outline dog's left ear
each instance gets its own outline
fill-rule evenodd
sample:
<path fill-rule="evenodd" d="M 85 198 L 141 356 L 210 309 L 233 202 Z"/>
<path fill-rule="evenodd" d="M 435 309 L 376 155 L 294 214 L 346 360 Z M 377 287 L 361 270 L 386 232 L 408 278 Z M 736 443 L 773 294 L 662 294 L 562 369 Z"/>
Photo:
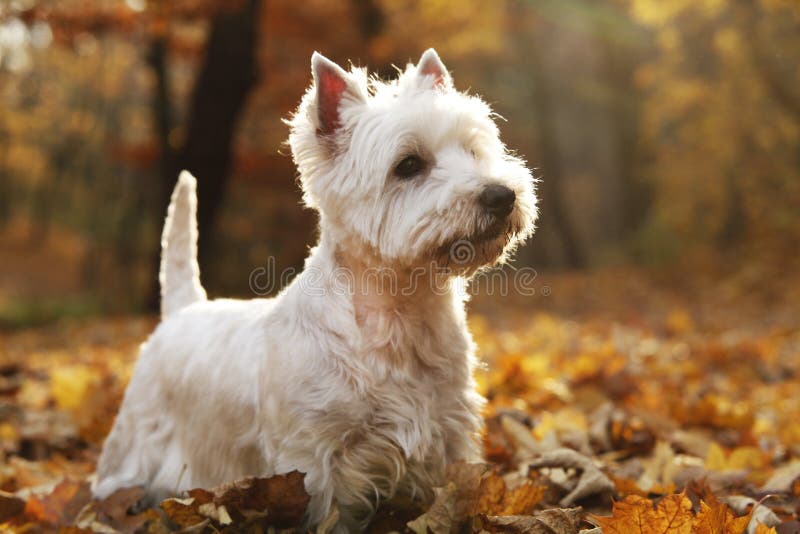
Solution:
<path fill-rule="evenodd" d="M 434 86 L 443 86 L 451 82 L 450 76 L 445 66 L 434 49 L 430 48 L 422 54 L 417 66 L 417 72 L 419 77 L 432 76 L 434 80 Z"/>
<path fill-rule="evenodd" d="M 317 52 L 312 55 L 312 71 L 316 93 L 316 109 L 318 133 L 325 135 L 331 134 L 342 126 L 341 113 L 342 105 L 348 103 L 364 102 L 364 96 L 351 76 L 338 65 Z"/>

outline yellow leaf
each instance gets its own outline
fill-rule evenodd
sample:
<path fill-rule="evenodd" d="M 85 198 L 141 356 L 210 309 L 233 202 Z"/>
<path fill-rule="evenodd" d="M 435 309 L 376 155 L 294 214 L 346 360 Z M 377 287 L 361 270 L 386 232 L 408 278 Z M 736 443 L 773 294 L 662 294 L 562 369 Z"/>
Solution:
<path fill-rule="evenodd" d="M 765 466 L 768 461 L 768 457 L 757 447 L 740 447 L 735 449 L 728 454 L 724 450 L 718 443 L 712 442 L 709 448 L 705 463 L 706 469 L 718 471 L 733 470 L 750 470 L 759 469 Z"/>
<path fill-rule="evenodd" d="M 730 469 L 758 469 L 764 467 L 768 461 L 768 457 L 758 447 L 740 447 L 733 450 L 728 458 L 728 465 Z"/>
<path fill-rule="evenodd" d="M 88 390 L 93 382 L 96 378 L 95 374 L 89 367 L 81 365 L 67 365 L 53 368 L 50 373 L 50 393 L 56 403 L 57 407 L 63 410 L 73 410 L 81 406 Z"/>
<path fill-rule="evenodd" d="M 684 334 L 693 329 L 693 321 L 691 315 L 686 310 L 680 309 L 675 309 L 666 317 L 666 326 L 669 332 L 675 335 Z"/>
<path fill-rule="evenodd" d="M 755 534 L 777 534 L 777 532 L 774 527 L 768 527 L 762 523 L 758 523 L 755 532 Z"/>
<path fill-rule="evenodd" d="M 706 469 L 716 471 L 724 470 L 726 465 L 726 458 L 724 450 L 718 443 L 712 442 L 709 446 L 707 455 L 705 461 L 705 465 Z"/>

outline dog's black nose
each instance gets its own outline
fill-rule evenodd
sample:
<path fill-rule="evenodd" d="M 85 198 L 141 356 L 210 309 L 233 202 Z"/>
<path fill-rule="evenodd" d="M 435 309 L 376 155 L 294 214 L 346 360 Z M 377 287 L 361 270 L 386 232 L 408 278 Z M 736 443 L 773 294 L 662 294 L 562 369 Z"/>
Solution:
<path fill-rule="evenodd" d="M 505 217 L 510 214 L 513 209 L 516 196 L 513 190 L 507 187 L 497 184 L 493 184 L 486 187 L 481 193 L 479 197 L 480 203 L 487 211 L 500 218 Z"/>

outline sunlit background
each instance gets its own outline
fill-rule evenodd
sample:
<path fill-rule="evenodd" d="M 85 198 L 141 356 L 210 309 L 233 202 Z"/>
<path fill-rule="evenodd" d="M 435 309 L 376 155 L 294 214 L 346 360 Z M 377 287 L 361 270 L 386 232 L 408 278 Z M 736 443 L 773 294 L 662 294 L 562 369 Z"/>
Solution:
<path fill-rule="evenodd" d="M 482 439 L 485 466 L 457 466 L 459 476 L 477 467 L 494 483 L 452 482 L 439 494 L 448 517 L 473 507 L 451 490 L 461 486 L 492 508 L 474 508 L 481 530 L 495 513 L 537 530 L 539 510 L 560 513 L 572 483 L 582 479 L 615 491 L 582 499 L 585 529 L 603 520 L 603 531 L 633 532 L 620 510 L 634 502 L 651 529 L 715 521 L 719 532 L 742 531 L 743 521 L 759 532 L 795 532 L 800 524 L 800 209 L 800 0 L 0 0 L 0 531 L 48 531 L 71 524 L 98 531 L 155 530 L 185 526 L 165 509 L 140 509 L 136 489 L 91 505 L 88 481 L 134 368 L 139 346 L 156 325 L 158 245 L 168 197 L 180 169 L 189 168 L 199 179 L 200 258 L 203 282 L 211 296 L 254 297 L 250 274 L 267 272 L 273 295 L 316 243 L 316 216 L 302 205 L 284 123 L 310 82 L 310 56 L 315 49 L 343 65 L 366 66 L 386 79 L 433 46 L 452 73 L 457 88 L 481 95 L 495 108 L 504 140 L 536 170 L 541 212 L 538 231 L 510 264 L 475 281 L 467 319 L 482 365 L 475 373 L 478 391 L 487 398 Z M 387 502 L 372 523 L 371 532 L 399 532 L 423 512 Z M 583 458 L 566 470 L 534 468 L 531 459 L 560 449 Z M 217 375 L 204 378 L 212 402 Z"/>
<path fill-rule="evenodd" d="M 315 239 L 315 216 L 301 206 L 284 123 L 310 81 L 309 55 L 316 49 L 345 66 L 349 60 L 389 78 L 428 47 L 434 46 L 452 73 L 457 87 L 484 96 L 505 120 L 500 125 L 506 142 L 537 169 L 542 212 L 539 230 L 514 263 L 536 268 L 540 283 L 531 308 L 582 308 L 587 302 L 610 309 L 676 293 L 734 303 L 757 299 L 791 318 L 799 297 L 797 280 L 800 237 L 800 4 L 791 0 L 342 0 L 246 0 L 239 2 L 183 0 L 0 0 L 0 327 L 19 327 L 67 316 L 141 312 L 152 308 L 160 229 L 168 196 L 179 168 L 190 167 L 200 182 L 201 263 L 204 283 L 212 295 L 252 296 L 248 275 L 274 257 L 277 270 L 299 266 Z"/>

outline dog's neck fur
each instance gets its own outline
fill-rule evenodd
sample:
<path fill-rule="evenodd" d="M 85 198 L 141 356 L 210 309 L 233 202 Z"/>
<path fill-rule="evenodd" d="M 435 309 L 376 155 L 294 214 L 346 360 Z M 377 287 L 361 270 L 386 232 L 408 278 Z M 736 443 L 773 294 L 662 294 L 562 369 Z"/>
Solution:
<path fill-rule="evenodd" d="M 452 276 L 438 272 L 434 264 L 402 267 L 388 267 L 368 251 L 359 252 L 336 245 L 333 260 L 338 269 L 350 274 L 352 285 L 352 299 L 357 318 L 361 315 L 373 312 L 412 313 L 429 307 L 437 302 L 451 302 L 453 297 Z"/>
<path fill-rule="evenodd" d="M 429 270 L 408 268 L 397 269 L 381 268 L 381 264 L 367 248 L 341 249 L 341 242 L 327 239 L 324 231 L 319 242 L 309 257 L 306 271 L 311 265 L 323 273 L 321 298 L 330 299 L 331 305 L 322 307 L 327 310 L 337 308 L 342 313 L 350 314 L 361 335 L 359 340 L 350 339 L 352 350 L 391 373 L 398 370 L 411 371 L 420 367 L 447 370 L 455 364 L 454 359 L 461 358 L 472 343 L 465 330 L 465 314 L 462 297 L 454 287 L 454 279 L 441 275 L 435 284 L 431 282 Z M 336 281 L 334 271 L 345 274 Z M 327 318 L 318 318 L 336 328 Z"/>

